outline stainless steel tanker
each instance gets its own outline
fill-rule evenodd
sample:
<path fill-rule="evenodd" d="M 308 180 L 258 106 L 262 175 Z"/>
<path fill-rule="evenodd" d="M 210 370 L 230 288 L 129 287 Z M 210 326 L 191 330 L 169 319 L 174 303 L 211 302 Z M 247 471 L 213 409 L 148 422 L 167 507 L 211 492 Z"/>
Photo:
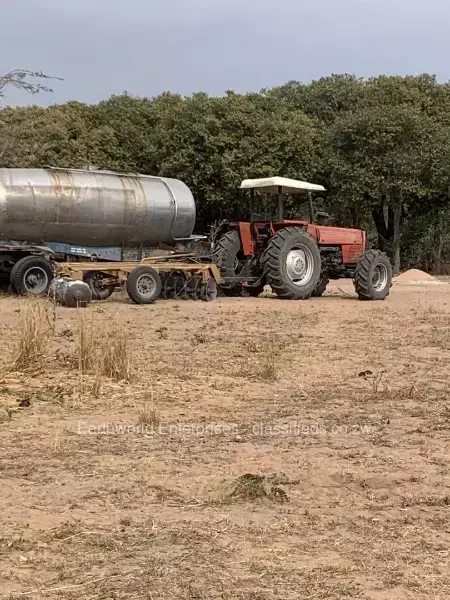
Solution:
<path fill-rule="evenodd" d="M 131 246 L 142 245 L 150 247 L 163 243 L 173 245 L 179 240 L 188 239 L 193 232 L 196 214 L 194 198 L 188 187 L 179 180 L 145 175 L 125 174 L 108 171 L 50 168 L 40 169 L 0 169 L 0 239 L 42 244 L 53 242 L 94 246 Z"/>
<path fill-rule="evenodd" d="M 57 261 L 106 260 L 113 254 L 120 261 L 124 248 L 138 247 L 138 258 L 144 248 L 155 248 L 163 244 L 171 246 L 194 239 L 193 232 L 196 214 L 194 199 L 188 187 L 179 180 L 174 179 L 109 171 L 53 168 L 47 167 L 42 169 L 0 169 L 0 287 L 9 287 L 13 293 L 38 294 L 46 292 L 54 275 L 54 266 Z M 85 275 L 95 298 L 107 298 L 114 286 L 103 286 L 94 271 Z"/>

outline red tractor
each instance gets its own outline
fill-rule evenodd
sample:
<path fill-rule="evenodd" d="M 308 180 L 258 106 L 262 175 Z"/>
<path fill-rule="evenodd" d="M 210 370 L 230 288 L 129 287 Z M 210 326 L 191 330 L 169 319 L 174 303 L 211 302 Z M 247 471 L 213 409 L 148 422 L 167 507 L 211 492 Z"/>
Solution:
<path fill-rule="evenodd" d="M 216 242 L 215 253 L 224 282 L 221 287 L 225 295 L 240 295 L 244 288 L 252 296 L 259 295 L 267 283 L 280 298 L 299 299 L 322 295 L 330 279 L 352 276 L 357 294 L 361 300 L 383 300 L 389 293 L 392 282 L 392 269 L 387 255 L 377 250 L 366 250 L 366 234 L 361 230 L 327 226 L 320 218 L 318 224 L 314 224 L 312 197 L 313 192 L 326 191 L 322 186 L 280 177 L 242 181 L 241 189 L 250 190 L 250 221 L 229 224 L 227 232 Z M 310 218 L 284 218 L 284 197 L 286 193 L 291 195 L 308 192 Z M 255 192 L 275 193 L 277 200 L 277 213 L 275 218 L 270 214 L 257 214 L 258 202 L 265 198 Z"/>

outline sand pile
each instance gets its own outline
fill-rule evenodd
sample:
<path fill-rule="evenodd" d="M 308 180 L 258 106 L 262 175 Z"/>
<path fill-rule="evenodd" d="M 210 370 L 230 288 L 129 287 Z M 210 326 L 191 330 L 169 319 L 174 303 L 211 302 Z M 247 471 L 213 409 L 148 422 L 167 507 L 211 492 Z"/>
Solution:
<path fill-rule="evenodd" d="M 423 271 L 416 269 L 411 269 L 405 272 L 404 272 L 397 276 L 392 280 L 395 282 L 408 282 L 406 283 L 415 282 L 419 283 L 422 282 L 436 282 L 436 278 L 433 276 Z"/>

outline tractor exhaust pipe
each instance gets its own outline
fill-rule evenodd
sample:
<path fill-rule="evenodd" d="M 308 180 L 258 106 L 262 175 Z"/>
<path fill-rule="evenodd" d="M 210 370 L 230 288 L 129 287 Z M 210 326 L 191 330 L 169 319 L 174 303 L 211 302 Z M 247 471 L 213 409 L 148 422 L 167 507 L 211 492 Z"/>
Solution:
<path fill-rule="evenodd" d="M 314 223 L 314 209 L 312 192 L 308 192 L 308 196 L 309 212 L 309 217 L 310 223 Z"/>
<path fill-rule="evenodd" d="M 282 186 L 278 186 L 277 203 L 277 220 L 282 221 L 284 217 L 283 193 L 283 188 Z"/>

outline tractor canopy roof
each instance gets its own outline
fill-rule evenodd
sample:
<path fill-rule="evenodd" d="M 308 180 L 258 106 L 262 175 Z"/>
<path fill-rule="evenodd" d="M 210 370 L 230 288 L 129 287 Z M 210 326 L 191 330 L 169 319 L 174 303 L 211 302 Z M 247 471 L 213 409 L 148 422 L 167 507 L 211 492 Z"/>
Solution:
<path fill-rule="evenodd" d="M 270 177 L 272 178 L 252 179 L 247 179 L 242 182 L 240 188 L 243 189 L 257 189 L 269 192 L 272 191 L 277 192 L 281 186 L 283 193 L 299 193 L 302 191 L 325 191 L 325 188 L 321 185 L 280 177 Z"/>

